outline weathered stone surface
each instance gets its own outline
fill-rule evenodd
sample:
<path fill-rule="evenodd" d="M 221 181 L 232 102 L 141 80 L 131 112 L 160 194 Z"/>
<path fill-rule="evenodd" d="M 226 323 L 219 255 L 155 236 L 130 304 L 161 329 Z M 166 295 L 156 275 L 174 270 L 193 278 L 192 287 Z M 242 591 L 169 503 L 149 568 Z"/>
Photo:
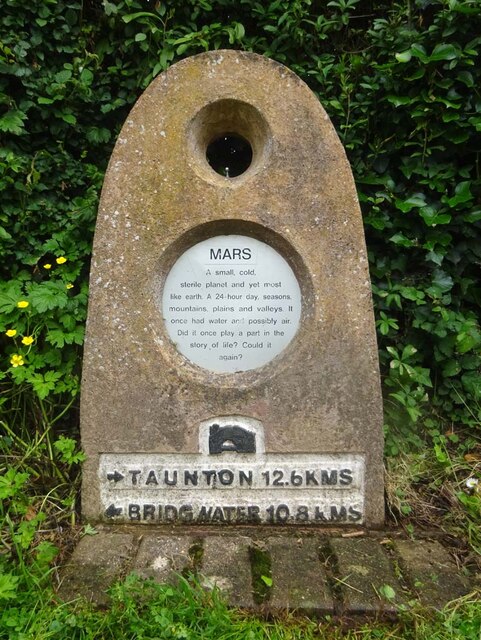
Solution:
<path fill-rule="evenodd" d="M 395 574 L 393 565 L 378 541 L 367 538 L 350 539 L 334 538 L 330 543 L 336 557 L 338 572 L 338 580 L 343 599 L 343 612 L 356 614 L 389 613 L 395 613 L 398 606 L 406 601 L 402 588 Z M 382 596 L 382 592 L 385 586 L 391 587 L 395 594 L 395 598 L 389 599 Z"/>
<path fill-rule="evenodd" d="M 377 354 L 367 261 L 361 217 L 349 163 L 327 115 L 309 88 L 284 66 L 257 55 L 235 51 L 214 51 L 179 62 L 153 81 L 132 110 L 119 136 L 105 179 L 97 223 L 91 273 L 90 302 L 83 371 L 81 416 L 82 442 L 87 458 L 83 468 L 82 512 L 87 519 L 152 524 L 180 520 L 180 506 L 194 522 L 226 523 L 229 508 L 240 507 L 233 522 L 245 522 L 246 507 L 258 507 L 258 521 L 292 524 L 362 524 L 379 527 L 383 521 L 382 416 Z M 249 237 L 271 246 L 287 263 L 297 279 L 301 293 L 299 329 L 285 348 L 265 365 L 236 373 L 219 373 L 193 363 L 177 349 L 166 328 L 162 310 L 164 284 L 172 268 L 183 252 L 204 240 L 219 236 Z M 157 478 L 146 485 L 151 469 L 138 469 L 132 459 L 125 474 L 113 467 L 99 469 L 100 455 L 199 455 L 200 425 L 207 421 L 216 424 L 232 416 L 234 427 L 255 422 L 261 424 L 266 455 L 290 462 L 279 485 L 273 486 L 273 502 L 255 502 L 262 489 L 223 486 L 201 505 L 191 485 L 180 495 Z M 253 159 L 247 171 L 232 179 L 214 172 L 205 155 L 210 140 L 225 133 L 242 135 L 252 145 Z M 348 473 L 353 456 L 360 456 L 363 473 L 355 479 L 362 489 L 362 496 L 348 496 L 349 483 L 333 482 L 322 455 L 350 456 L 343 463 Z M 320 456 L 315 467 L 298 467 L 294 455 Z M 308 472 L 324 469 L 326 477 L 307 487 Z M 100 491 L 100 485 L 119 492 L 111 502 Z M 210 520 L 198 518 L 203 504 L 216 515 Z M 183 305 L 202 305 L 187 299 L 186 289 L 178 292 Z M 153 470 L 163 468 L 166 459 L 158 457 Z M 308 503 L 299 491 L 310 490 Z M 250 523 L 256 523 L 255 508 Z"/>
<path fill-rule="evenodd" d="M 203 557 L 201 571 L 204 587 L 209 588 L 216 586 L 226 595 L 228 602 L 232 605 L 244 608 L 250 608 L 254 606 L 252 591 L 252 578 L 249 555 L 250 538 L 241 536 L 234 537 L 230 536 L 209 536 L 204 541 Z"/>
<path fill-rule="evenodd" d="M 298 538 L 283 536 L 285 537 L 272 537 L 267 540 L 267 548 L 271 557 L 272 591 L 268 607 L 275 609 L 294 609 L 317 614 L 332 613 L 333 609 L 333 600 L 328 587 L 326 574 L 319 559 L 319 542 L 317 538 Z"/>
<path fill-rule="evenodd" d="M 423 605 L 439 609 L 443 608 L 448 602 L 464 595 L 469 592 L 469 585 L 467 579 L 460 576 L 458 569 L 447 551 L 438 541 L 422 540 L 413 541 L 407 540 L 395 540 L 394 549 L 399 555 L 400 566 L 405 577 Z"/>
<path fill-rule="evenodd" d="M 148 535 L 143 537 L 133 567 L 133 571 L 141 577 L 151 578 L 160 583 L 175 581 L 178 575 L 185 569 L 190 567 L 191 563 L 189 551 L 194 541 L 191 537 L 187 536 Z"/>
<path fill-rule="evenodd" d="M 68 601 L 79 597 L 83 597 L 100 605 L 106 604 L 108 600 L 106 591 L 114 581 L 123 577 L 129 572 L 136 552 L 136 545 L 133 534 L 102 532 L 96 535 L 83 537 L 78 544 L 69 562 L 61 574 L 61 582 L 58 591 L 61 598 Z"/>
<path fill-rule="evenodd" d="M 225 593 L 231 606 L 255 608 L 252 577 L 270 573 L 273 581 L 271 591 L 261 606 L 264 612 L 277 613 L 287 609 L 297 609 L 313 615 L 332 614 L 395 615 L 398 604 L 407 604 L 417 596 L 422 605 L 441 608 L 449 601 L 466 593 L 474 586 L 472 578 L 462 576 L 446 550 L 439 543 L 425 540 L 395 540 L 392 557 L 377 539 L 318 538 L 303 534 L 294 536 L 283 533 L 275 536 L 248 538 L 242 529 L 233 527 L 228 536 L 210 535 L 207 529 L 196 529 L 195 537 L 186 527 L 176 534 L 171 532 L 130 534 L 101 531 L 98 535 L 83 537 L 70 561 L 60 573 L 59 595 L 64 601 L 83 596 L 99 605 L 108 604 L 106 590 L 117 580 L 132 572 L 162 582 L 174 582 L 178 573 L 191 564 L 190 550 L 196 555 L 195 568 L 207 589 L 216 585 Z M 260 546 L 270 559 L 266 567 L 250 566 L 254 559 L 249 552 L 250 548 Z M 394 590 L 395 596 L 392 602 L 379 596 L 386 585 Z M 404 593 L 398 578 L 399 568 L 412 593 Z"/>

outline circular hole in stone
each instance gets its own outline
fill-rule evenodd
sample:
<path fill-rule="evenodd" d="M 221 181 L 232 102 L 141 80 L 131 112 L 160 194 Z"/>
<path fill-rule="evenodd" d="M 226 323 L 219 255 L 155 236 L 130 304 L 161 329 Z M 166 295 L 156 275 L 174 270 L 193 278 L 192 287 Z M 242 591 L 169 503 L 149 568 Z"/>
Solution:
<path fill-rule="evenodd" d="M 253 155 L 252 148 L 249 142 L 243 137 L 234 133 L 226 133 L 214 139 L 207 145 L 206 156 L 209 163 L 216 173 L 228 178 L 239 176 L 247 170 L 251 164 Z"/>
<path fill-rule="evenodd" d="M 187 132 L 187 138 L 194 170 L 204 179 L 211 182 L 227 178 L 233 178 L 231 185 L 235 185 L 235 178 L 240 177 L 240 181 L 263 167 L 271 145 L 271 132 L 266 120 L 257 108 L 242 101 L 231 99 L 221 99 L 208 104 L 201 108 L 190 121 Z"/>

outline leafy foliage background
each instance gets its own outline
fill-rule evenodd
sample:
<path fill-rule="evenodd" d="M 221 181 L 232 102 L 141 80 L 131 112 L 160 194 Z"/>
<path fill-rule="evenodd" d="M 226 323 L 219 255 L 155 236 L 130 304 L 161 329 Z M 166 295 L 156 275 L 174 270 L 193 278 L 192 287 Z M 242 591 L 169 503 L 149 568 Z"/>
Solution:
<path fill-rule="evenodd" d="M 98 198 L 103 175 L 119 129 L 136 99 L 153 78 L 182 57 L 217 48 L 234 48 L 258 52 L 286 64 L 312 88 L 330 115 L 351 161 L 364 214 L 385 390 L 388 452 L 394 454 L 401 448 L 420 446 L 424 437 L 457 439 L 461 431 L 465 448 L 472 444 L 481 417 L 480 234 L 481 66 L 478 55 L 481 39 L 481 2 L 477 0 L 404 0 L 399 2 L 366 0 L 273 0 L 171 0 L 167 2 L 140 0 L 4 0 L 0 9 L 0 211 L 1 271 L 0 306 L 2 411 L 10 425 L 28 410 L 36 421 L 74 415 L 66 409 L 78 391 L 88 283 L 89 259 Z M 21 356 L 23 364 L 14 366 L 12 357 Z M 25 336 L 34 338 L 27 346 Z"/>

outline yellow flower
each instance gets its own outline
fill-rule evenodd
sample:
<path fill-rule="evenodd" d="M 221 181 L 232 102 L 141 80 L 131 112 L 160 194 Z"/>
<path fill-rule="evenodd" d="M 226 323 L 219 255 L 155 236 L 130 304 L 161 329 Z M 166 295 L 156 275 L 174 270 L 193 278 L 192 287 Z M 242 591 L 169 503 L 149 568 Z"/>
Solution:
<path fill-rule="evenodd" d="M 70 289 L 74 287 L 75 286 L 71 283 L 67 283 L 66 286 L 67 289 Z"/>
<path fill-rule="evenodd" d="M 11 365 L 15 368 L 19 366 L 23 366 L 24 365 L 24 361 L 22 356 L 17 354 L 13 355 L 10 360 Z"/>
<path fill-rule="evenodd" d="M 27 346 L 32 344 L 34 342 L 34 338 L 31 336 L 24 336 L 22 340 L 22 344 L 27 345 Z"/>
<path fill-rule="evenodd" d="M 56 263 L 60 265 L 65 263 L 66 261 L 67 263 L 67 258 L 63 256 L 59 256 L 61 257 L 56 258 Z"/>
<path fill-rule="evenodd" d="M 53 266 L 49 263 L 43 265 L 46 270 L 50 270 L 52 267 Z"/>
<path fill-rule="evenodd" d="M 6 331 L 6 336 L 9 337 L 13 337 L 17 334 L 17 330 L 15 329 L 10 329 Z"/>
<path fill-rule="evenodd" d="M 23 309 L 23 308 L 27 308 L 29 306 L 29 302 L 24 300 L 20 300 L 22 301 L 17 302 L 17 307 Z"/>

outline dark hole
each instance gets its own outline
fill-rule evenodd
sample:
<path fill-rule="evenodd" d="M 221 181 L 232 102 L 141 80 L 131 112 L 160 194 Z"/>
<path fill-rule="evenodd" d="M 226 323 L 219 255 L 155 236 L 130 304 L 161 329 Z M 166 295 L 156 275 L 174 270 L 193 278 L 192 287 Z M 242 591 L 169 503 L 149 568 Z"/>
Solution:
<path fill-rule="evenodd" d="M 248 141 L 242 137 L 236 134 L 223 134 L 211 142 L 207 147 L 206 156 L 211 167 L 219 174 L 226 177 L 235 177 L 245 172 L 252 162 L 252 148 Z"/>

